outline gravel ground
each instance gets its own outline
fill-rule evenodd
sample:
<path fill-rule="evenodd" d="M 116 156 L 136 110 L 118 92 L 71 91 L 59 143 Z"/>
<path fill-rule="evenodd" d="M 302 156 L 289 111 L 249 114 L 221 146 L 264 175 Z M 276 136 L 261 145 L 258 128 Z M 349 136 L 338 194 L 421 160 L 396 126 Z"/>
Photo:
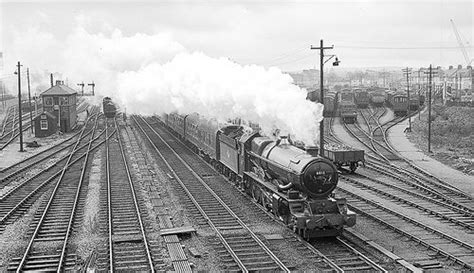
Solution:
<path fill-rule="evenodd" d="M 9 262 L 13 257 L 17 257 L 22 254 L 27 245 L 29 240 L 29 236 L 27 234 L 29 227 L 38 208 L 43 201 L 46 202 L 49 197 L 51 193 L 51 189 L 42 195 L 33 205 L 24 216 L 12 224 L 6 227 L 5 231 L 0 235 L 0 272 L 5 272 Z"/>
<path fill-rule="evenodd" d="M 22 176 L 12 181 L 6 185 L 1 189 L 0 190 L 0 196 L 2 196 L 8 192 L 10 190 L 18 185 L 22 184 L 25 181 L 29 179 L 43 170 L 56 164 L 58 159 L 60 159 L 60 158 L 68 153 L 67 151 L 62 151 L 64 152 L 59 153 L 53 157 L 47 160 L 35 165 L 27 171 L 26 172 L 22 174 Z"/>
<path fill-rule="evenodd" d="M 4 149 L 0 153 L 0 169 L 7 167 L 26 158 L 30 157 L 46 149 L 51 147 L 73 135 L 75 132 L 68 133 L 64 134 L 54 134 L 48 137 L 42 138 L 37 138 L 32 135 L 30 130 L 28 130 L 23 133 L 24 139 L 24 152 L 19 152 L 19 139 L 17 139 L 10 144 Z M 37 141 L 41 146 L 37 148 L 27 148 L 25 144 L 26 142 L 30 142 L 32 141 Z"/>
<path fill-rule="evenodd" d="M 101 183 L 101 179 L 105 179 L 102 174 L 101 166 L 102 164 L 102 157 L 104 148 L 102 147 L 95 152 L 93 158 L 91 158 L 91 168 L 89 174 L 89 179 L 87 195 L 85 202 L 82 225 L 80 227 L 77 233 L 75 233 L 71 239 L 72 244 L 75 246 L 77 255 L 83 260 L 87 260 L 88 256 L 102 244 L 104 243 L 104 238 L 101 238 L 99 228 L 99 217 L 100 199 L 99 201 Z"/>
<path fill-rule="evenodd" d="M 417 117 L 412 119 L 412 132 L 407 134 L 408 139 L 415 144 L 417 148 L 421 150 L 426 154 L 435 159 L 455 169 L 463 172 L 467 174 L 474 175 L 474 151 L 472 147 L 474 144 L 474 136 L 472 135 L 474 113 L 471 107 L 445 107 L 437 104 L 433 105 L 432 118 L 434 119 L 432 123 L 432 136 L 431 155 L 427 151 L 427 125 L 426 123 L 428 114 L 425 110 L 421 115 L 421 120 Z M 454 139 L 458 141 L 451 141 Z"/>
<path fill-rule="evenodd" d="M 159 214 L 164 213 L 169 214 L 172 222 L 175 227 L 186 226 L 192 226 L 198 230 L 193 236 L 187 235 L 180 236 L 180 242 L 184 247 L 189 261 L 194 265 L 194 270 L 219 271 L 219 263 L 209 243 L 209 237 L 214 237 L 214 235 L 207 226 L 204 228 L 198 228 L 198 226 L 186 211 L 185 205 L 183 206 L 181 198 L 175 194 L 168 176 L 154 159 L 150 149 L 145 149 L 146 144 L 134 128 L 130 132 L 134 132 L 133 136 L 135 136 L 142 149 L 141 152 L 146 162 L 146 166 L 148 170 L 148 175 L 151 175 L 153 180 L 153 186 L 156 190 L 142 193 L 147 205 L 150 217 L 153 228 L 156 233 L 149 237 L 160 240 L 160 244 L 162 248 L 162 253 L 164 258 L 167 262 L 166 270 L 173 270 L 169 256 L 167 252 L 165 243 L 161 241 L 161 236 L 156 236 L 161 228 L 157 219 Z M 191 248 L 197 249 L 202 257 L 193 257 L 188 250 Z M 163 206 L 154 207 L 151 199 L 160 199 Z M 135 155 L 136 158 L 138 153 L 130 153 Z M 139 168 L 138 164 L 132 164 Z"/>

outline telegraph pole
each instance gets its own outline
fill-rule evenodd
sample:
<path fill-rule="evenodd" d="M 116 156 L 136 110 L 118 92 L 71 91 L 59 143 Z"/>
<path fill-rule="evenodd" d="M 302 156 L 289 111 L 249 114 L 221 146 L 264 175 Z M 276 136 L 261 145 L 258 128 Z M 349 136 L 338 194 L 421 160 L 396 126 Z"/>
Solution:
<path fill-rule="evenodd" d="M 320 50 L 320 103 L 324 105 L 324 85 L 323 76 L 324 62 L 325 64 L 324 57 L 324 50 L 327 49 L 333 49 L 334 47 L 335 46 L 328 47 L 324 47 L 322 38 L 320 41 L 320 47 L 315 47 L 311 46 L 310 48 L 311 50 L 318 49 Z M 320 151 L 319 149 L 320 156 L 324 156 L 324 117 L 323 119 L 320 123 Z M 333 65 L 338 65 L 338 61 L 336 57 L 336 62 L 333 63 Z M 329 61 L 335 55 L 330 55 L 330 58 L 326 61 Z"/>
<path fill-rule="evenodd" d="M 410 101 L 410 89 L 409 80 L 409 76 L 411 73 L 411 68 L 410 70 L 407 66 L 405 69 L 402 69 L 403 73 L 406 75 L 407 85 L 407 96 L 408 98 L 407 111 L 409 122 L 409 128 L 408 130 L 410 133 L 412 128 L 411 123 L 411 117 L 410 106 L 411 108 Z"/>
<path fill-rule="evenodd" d="M 429 74 L 429 84 L 428 103 L 428 153 L 431 153 L 431 105 L 432 85 L 432 76 L 437 73 L 437 71 L 433 71 L 432 66 L 433 65 L 430 65 L 429 70 L 429 72 L 424 72 L 425 74 Z"/>
<path fill-rule="evenodd" d="M 50 82 L 52 88 L 54 86 L 53 81 L 53 73 L 50 73 Z"/>
<path fill-rule="evenodd" d="M 1 86 L 0 86 L 2 89 L 2 105 L 5 110 L 5 100 L 4 96 L 5 92 L 5 86 L 3 82 L 4 81 L 0 81 Z"/>
<path fill-rule="evenodd" d="M 18 95 L 19 113 L 19 127 L 20 145 L 20 152 L 22 152 L 24 151 L 23 146 L 23 141 L 22 118 L 21 91 L 21 82 L 20 67 L 23 66 L 19 63 L 21 62 L 19 60 L 17 64 L 18 83 Z"/>
<path fill-rule="evenodd" d="M 30 123 L 31 131 L 32 135 L 34 133 L 33 131 L 34 127 L 32 113 L 33 111 L 31 103 L 30 83 L 29 69 L 28 67 L 27 70 L 27 75 L 28 93 L 29 104 L 30 114 Z M 36 111 L 35 114 L 36 116 Z"/>

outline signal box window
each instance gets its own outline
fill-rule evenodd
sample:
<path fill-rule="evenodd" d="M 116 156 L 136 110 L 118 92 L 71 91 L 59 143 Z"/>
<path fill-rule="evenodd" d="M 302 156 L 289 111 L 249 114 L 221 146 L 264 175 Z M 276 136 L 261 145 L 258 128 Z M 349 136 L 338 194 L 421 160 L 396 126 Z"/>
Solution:
<path fill-rule="evenodd" d="M 53 99 L 51 97 L 48 97 L 44 98 L 45 105 L 49 105 L 49 106 L 53 105 Z"/>
<path fill-rule="evenodd" d="M 43 130 L 48 130 L 48 121 L 46 120 L 41 120 L 40 123 L 40 129 Z"/>

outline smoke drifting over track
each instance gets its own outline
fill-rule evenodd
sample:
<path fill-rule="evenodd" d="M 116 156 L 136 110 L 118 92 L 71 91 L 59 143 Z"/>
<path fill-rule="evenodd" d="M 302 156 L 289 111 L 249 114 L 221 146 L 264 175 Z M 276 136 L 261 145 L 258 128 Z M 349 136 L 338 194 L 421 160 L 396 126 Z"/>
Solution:
<path fill-rule="evenodd" d="M 149 115 L 176 111 L 183 114 L 197 112 L 208 118 L 215 118 L 221 121 L 237 117 L 259 123 L 267 135 L 277 128 L 283 133 L 288 133 L 308 144 L 313 144 L 319 133 L 318 125 L 322 118 L 322 105 L 306 101 L 306 91 L 292 84 L 292 78 L 276 68 L 266 69 L 256 65 L 241 65 L 224 58 L 211 58 L 202 53 L 190 52 L 166 34 L 136 34 L 132 36 L 124 36 L 119 30 L 90 34 L 83 26 L 78 26 L 65 40 L 60 40 L 49 33 L 41 33 L 38 29 L 30 30 L 26 33 L 15 32 L 11 50 L 6 52 L 7 59 L 5 65 L 21 60 L 25 65 L 30 66 L 39 81 L 33 83 L 33 88 L 40 86 L 42 92 L 48 87 L 47 71 L 58 71 L 62 73 L 64 81 L 67 76 L 70 87 L 75 88 L 77 82 L 94 80 L 96 84 L 96 94 L 115 97 L 129 114 L 133 113 Z M 32 49 L 31 45 L 33 41 L 38 47 Z"/>

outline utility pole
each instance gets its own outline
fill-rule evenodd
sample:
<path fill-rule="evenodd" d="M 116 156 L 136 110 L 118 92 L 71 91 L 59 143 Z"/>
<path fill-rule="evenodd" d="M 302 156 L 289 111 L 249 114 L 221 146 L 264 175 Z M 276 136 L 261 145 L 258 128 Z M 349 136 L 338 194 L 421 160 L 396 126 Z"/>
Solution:
<path fill-rule="evenodd" d="M 53 73 L 50 73 L 50 82 L 52 88 L 54 86 L 53 81 Z"/>
<path fill-rule="evenodd" d="M 311 46 L 310 48 L 311 50 L 318 49 L 320 50 L 320 103 L 324 105 L 324 84 L 323 71 L 325 62 L 324 59 L 324 50 L 327 49 L 333 49 L 334 47 L 335 46 L 328 47 L 324 47 L 322 38 L 320 41 L 320 47 L 315 47 Z M 324 156 L 324 116 L 323 119 L 320 123 L 320 147 L 319 152 L 322 157 Z M 336 61 L 332 64 L 336 67 L 339 63 L 339 62 L 337 58 L 336 56 Z M 331 58 L 335 56 L 336 55 L 330 55 L 330 57 L 326 62 L 330 60 Z"/>
<path fill-rule="evenodd" d="M 428 153 L 431 153 L 431 105 L 432 85 L 432 76 L 437 73 L 437 71 L 433 71 L 432 66 L 431 64 L 428 72 L 424 72 L 425 74 L 429 74 L 429 84 L 428 103 Z"/>
<path fill-rule="evenodd" d="M 4 100 L 5 87 L 3 81 L 0 81 L 1 85 L 0 83 L 1 86 L 0 86 L 2 89 L 2 99 L 1 97 L 2 101 L 2 105 L 5 110 L 5 98 Z"/>
<path fill-rule="evenodd" d="M 79 86 L 81 86 L 81 91 L 83 97 L 84 95 L 84 86 L 85 86 L 84 82 L 76 84 Z"/>
<path fill-rule="evenodd" d="M 20 67 L 23 66 L 19 63 L 21 62 L 19 60 L 17 64 L 18 83 L 18 95 L 19 113 L 19 127 L 20 145 L 20 152 L 24 152 L 23 145 L 23 141 L 22 118 L 22 114 L 21 95 L 21 82 Z"/>
<path fill-rule="evenodd" d="M 94 93 L 95 83 L 93 82 L 90 84 L 87 85 L 92 87 L 92 96 L 93 96 L 96 94 Z"/>
<path fill-rule="evenodd" d="M 33 132 L 34 127 L 32 113 L 33 111 L 31 103 L 30 83 L 29 69 L 28 67 L 27 70 L 27 75 L 28 93 L 29 104 L 30 114 L 30 122 L 31 132 L 33 135 L 34 131 Z M 35 114 L 36 116 L 36 111 Z"/>
<path fill-rule="evenodd" d="M 411 114 L 410 110 L 411 106 L 410 95 L 410 89 L 409 76 L 411 73 L 411 68 L 406 67 L 405 69 L 402 69 L 403 73 L 406 75 L 407 85 L 407 99 L 408 97 L 407 111 L 409 123 L 409 128 L 408 130 L 410 133 L 412 128 L 411 123 Z"/>

